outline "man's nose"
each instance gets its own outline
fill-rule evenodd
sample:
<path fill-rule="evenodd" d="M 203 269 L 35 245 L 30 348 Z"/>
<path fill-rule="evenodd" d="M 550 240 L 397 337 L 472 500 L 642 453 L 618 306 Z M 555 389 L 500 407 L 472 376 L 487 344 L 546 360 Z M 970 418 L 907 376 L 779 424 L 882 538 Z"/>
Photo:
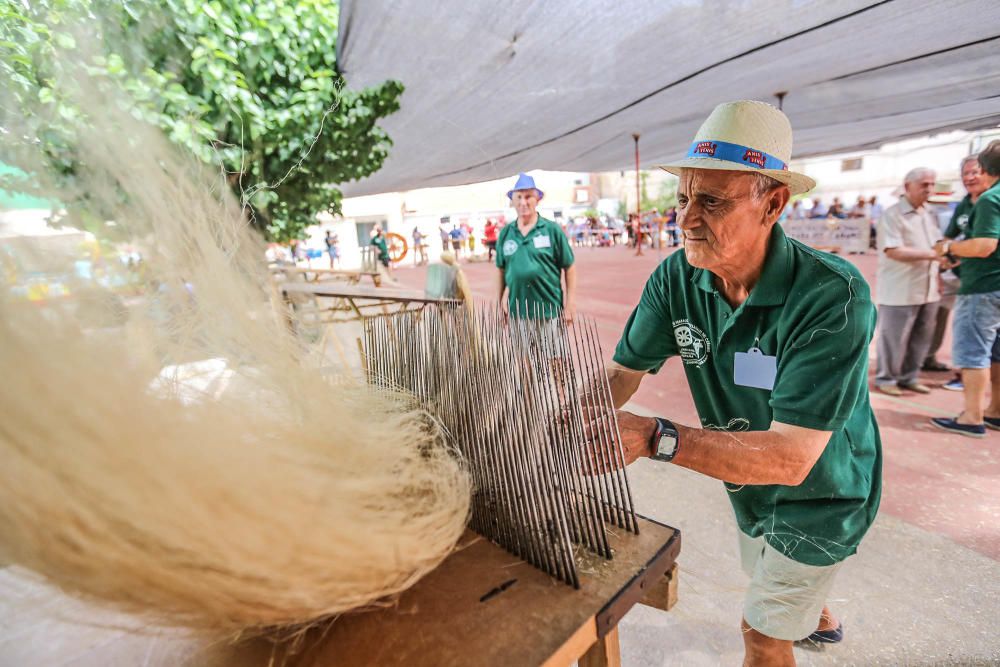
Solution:
<path fill-rule="evenodd" d="M 690 229 L 696 227 L 700 223 L 699 216 L 694 212 L 689 209 L 686 213 L 677 216 L 677 224 L 682 229 Z"/>

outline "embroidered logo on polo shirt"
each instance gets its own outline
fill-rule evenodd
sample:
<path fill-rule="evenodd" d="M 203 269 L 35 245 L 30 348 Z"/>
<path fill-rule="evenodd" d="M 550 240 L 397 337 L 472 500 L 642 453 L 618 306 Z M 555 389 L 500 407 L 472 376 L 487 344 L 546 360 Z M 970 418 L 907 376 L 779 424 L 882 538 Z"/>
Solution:
<path fill-rule="evenodd" d="M 675 340 L 679 348 L 680 355 L 685 364 L 700 366 L 707 361 L 710 350 L 710 341 L 701 329 L 684 319 L 673 322 Z"/>
<path fill-rule="evenodd" d="M 509 239 L 504 242 L 502 249 L 505 256 L 509 256 L 514 254 L 518 249 L 518 244 L 514 239 Z"/>
<path fill-rule="evenodd" d="M 966 214 L 964 214 L 959 216 L 956 220 L 956 225 L 959 232 L 960 236 L 965 236 L 968 232 L 968 222 L 969 216 Z"/>

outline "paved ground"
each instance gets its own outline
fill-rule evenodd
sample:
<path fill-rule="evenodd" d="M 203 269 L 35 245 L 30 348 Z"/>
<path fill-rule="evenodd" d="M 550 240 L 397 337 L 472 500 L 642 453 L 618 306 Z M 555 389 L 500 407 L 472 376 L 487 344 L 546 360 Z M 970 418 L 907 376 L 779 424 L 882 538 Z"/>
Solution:
<path fill-rule="evenodd" d="M 847 563 L 834 591 L 833 608 L 845 621 L 849 639 L 843 645 L 820 651 L 797 650 L 800 665 L 935 665 L 1000 664 L 1000 637 L 994 627 L 1000 601 L 1000 432 L 980 441 L 943 433 L 928 424 L 930 416 L 958 414 L 962 394 L 937 388 L 928 396 L 913 394 L 898 398 L 873 393 L 873 405 L 881 428 L 884 450 L 884 494 L 879 518 L 857 556 Z M 622 626 L 623 661 L 631 666 L 739 664 L 742 647 L 737 631 L 744 579 L 737 566 L 735 525 L 721 484 L 679 468 L 643 461 L 631 467 L 637 505 L 648 516 L 683 529 L 681 602 L 669 615 L 643 608 L 632 611 Z M 659 261 L 655 251 L 636 258 L 625 248 L 582 248 L 577 250 L 579 280 L 578 311 L 596 318 L 604 349 L 610 353 L 647 277 Z M 679 363 L 668 363 L 660 374 L 646 378 L 631 407 L 637 412 L 655 412 L 689 425 L 699 422 Z M 477 298 L 495 299 L 495 269 L 483 261 L 463 265 Z M 411 287 L 423 286 L 424 269 L 404 267 L 396 271 L 397 280 Z M 873 284 L 875 255 L 848 256 Z M 948 373 L 927 374 L 925 382 L 937 386 L 951 377 Z M 941 359 L 949 360 L 950 341 L 946 340 Z"/>

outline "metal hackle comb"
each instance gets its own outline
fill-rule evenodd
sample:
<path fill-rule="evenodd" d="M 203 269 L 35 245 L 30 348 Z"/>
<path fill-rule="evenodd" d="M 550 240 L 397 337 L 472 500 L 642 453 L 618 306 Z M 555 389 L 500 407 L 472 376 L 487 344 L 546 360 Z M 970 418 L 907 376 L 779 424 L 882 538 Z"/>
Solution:
<path fill-rule="evenodd" d="M 606 535 L 606 522 L 635 533 L 639 532 L 624 464 L 621 440 L 594 319 L 578 316 L 570 327 L 561 319 L 511 319 L 496 307 L 441 306 L 368 318 L 364 324 L 364 367 L 369 384 L 410 394 L 438 420 L 466 462 L 474 484 L 470 526 L 476 532 L 551 575 L 579 589 L 579 580 L 572 542 L 609 559 L 613 556 Z M 584 425 L 589 422 L 590 445 L 586 447 Z"/>

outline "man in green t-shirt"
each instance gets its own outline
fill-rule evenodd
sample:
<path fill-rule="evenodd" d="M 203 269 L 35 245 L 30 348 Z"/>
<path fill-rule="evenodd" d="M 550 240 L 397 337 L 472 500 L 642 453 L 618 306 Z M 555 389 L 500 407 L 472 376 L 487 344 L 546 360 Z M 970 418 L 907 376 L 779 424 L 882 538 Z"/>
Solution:
<path fill-rule="evenodd" d="M 984 191 L 970 211 L 966 239 L 958 241 L 944 240 L 935 247 L 939 255 L 961 261 L 960 285 L 956 301 L 953 329 L 953 364 L 961 370 L 965 403 L 963 412 L 954 418 L 933 418 L 931 424 L 949 432 L 979 438 L 984 437 L 987 427 L 1000 431 L 1000 299 L 1000 184 L 1000 140 L 993 140 L 977 157 L 982 172 L 981 181 Z M 987 384 L 993 388 L 990 402 L 983 410 Z"/>
<path fill-rule="evenodd" d="M 824 605 L 841 562 L 854 553 L 876 514 L 881 490 L 881 445 L 867 386 L 868 352 L 876 316 L 868 285 L 852 264 L 788 238 L 776 223 L 791 195 L 809 191 L 816 182 L 787 168 L 793 137 L 788 119 L 777 109 L 763 102 L 743 101 L 719 105 L 702 125 L 684 160 L 662 168 L 679 176 L 678 221 L 685 245 L 653 271 L 617 345 L 609 375 L 614 401 L 619 408 L 634 394 L 646 373 L 656 373 L 669 357 L 679 357 L 700 418 L 700 428 L 618 411 L 626 463 L 644 456 L 671 462 L 723 481 L 736 516 L 743 567 L 752 578 L 744 604 L 742 627 L 747 665 L 793 665 L 793 641 L 837 642 L 843 638 L 842 626 Z"/>
<path fill-rule="evenodd" d="M 936 317 L 935 329 L 930 349 L 922 365 L 923 370 L 932 371 L 949 370 L 947 366 L 937 360 L 936 356 L 942 344 L 950 316 L 953 310 L 960 283 L 960 267 L 957 263 L 946 269 L 948 262 L 944 262 L 940 275 L 940 291 L 941 297 Z M 968 219 L 973 206 L 985 189 L 982 179 L 982 172 L 979 166 L 977 153 L 964 157 L 960 164 L 960 172 L 963 185 L 968 193 L 959 203 L 954 210 L 944 234 L 945 239 L 960 240 L 966 237 L 968 230 Z M 944 384 L 943 388 L 955 391 L 962 391 L 961 374 L 957 373 L 954 379 Z"/>
<path fill-rule="evenodd" d="M 390 270 L 391 262 L 390 254 L 388 249 L 385 235 L 380 226 L 376 225 L 373 231 L 373 235 L 369 244 L 376 248 L 378 252 L 378 261 L 385 267 L 387 271 Z"/>
<path fill-rule="evenodd" d="M 565 234 L 557 224 L 540 216 L 537 212 L 538 203 L 544 195 L 536 186 L 532 177 L 521 172 L 514 186 L 507 194 L 518 218 L 504 227 L 498 234 L 496 264 L 499 270 L 498 281 L 498 302 L 503 303 L 504 292 L 508 292 L 508 312 L 515 317 L 534 319 L 553 319 L 562 313 L 567 323 L 572 323 L 576 309 L 576 276 L 573 253 Z M 565 294 L 561 283 L 565 273 Z"/>

